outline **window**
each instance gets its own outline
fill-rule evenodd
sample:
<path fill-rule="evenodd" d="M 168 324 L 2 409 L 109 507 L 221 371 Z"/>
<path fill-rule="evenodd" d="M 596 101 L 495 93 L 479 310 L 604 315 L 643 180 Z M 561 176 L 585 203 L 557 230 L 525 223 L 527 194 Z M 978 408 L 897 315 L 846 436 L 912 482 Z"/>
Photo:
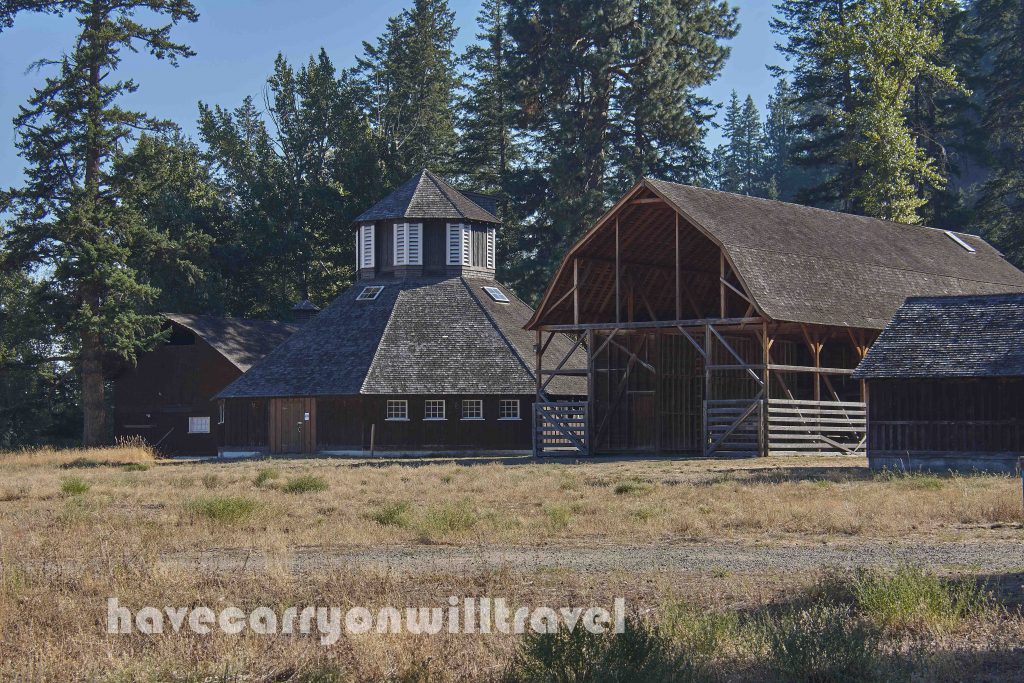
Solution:
<path fill-rule="evenodd" d="M 496 229 L 493 225 L 487 228 L 486 253 L 486 268 L 493 270 L 495 269 L 496 235 Z"/>
<path fill-rule="evenodd" d="M 422 265 L 422 224 L 403 223 L 394 225 L 394 265 L 398 266 L 411 265 Z"/>
<path fill-rule="evenodd" d="M 499 402 L 499 420 L 520 420 L 520 401 L 517 399 L 501 399 Z"/>
<path fill-rule="evenodd" d="M 453 224 L 449 223 L 447 226 L 447 239 L 448 251 L 447 264 L 451 266 L 471 266 L 471 256 L 472 230 L 470 225 L 466 224 Z"/>
<path fill-rule="evenodd" d="M 403 421 L 408 420 L 408 400 L 388 400 L 386 406 L 386 420 L 391 421 Z"/>
<path fill-rule="evenodd" d="M 499 288 L 491 286 L 486 286 L 482 288 L 494 301 L 502 303 L 509 303 L 509 299 Z"/>
<path fill-rule="evenodd" d="M 225 411 L 226 413 L 225 404 L 225 400 L 221 400 L 219 403 L 219 415 L 218 424 L 225 424 Z"/>
<path fill-rule="evenodd" d="M 958 235 L 953 232 L 949 230 L 944 230 L 945 234 L 965 250 L 970 253 L 976 253 L 976 249 L 968 243 Z"/>
<path fill-rule="evenodd" d="M 357 260 L 359 268 L 364 269 L 372 269 L 375 265 L 375 228 L 373 224 L 360 226 L 359 237 L 357 241 Z"/>
<path fill-rule="evenodd" d="M 210 433 L 210 417 L 206 416 L 200 417 L 189 416 L 188 421 L 188 433 L 193 434 L 206 434 Z"/>
<path fill-rule="evenodd" d="M 372 286 L 368 287 L 365 287 L 355 300 L 359 301 L 372 301 L 377 299 L 384 287 L 382 286 Z"/>
<path fill-rule="evenodd" d="M 483 401 L 479 399 L 466 399 L 462 401 L 462 420 L 483 420 Z"/>
<path fill-rule="evenodd" d="M 437 400 L 429 399 L 425 401 L 424 420 L 446 420 L 445 409 L 445 400 Z"/>

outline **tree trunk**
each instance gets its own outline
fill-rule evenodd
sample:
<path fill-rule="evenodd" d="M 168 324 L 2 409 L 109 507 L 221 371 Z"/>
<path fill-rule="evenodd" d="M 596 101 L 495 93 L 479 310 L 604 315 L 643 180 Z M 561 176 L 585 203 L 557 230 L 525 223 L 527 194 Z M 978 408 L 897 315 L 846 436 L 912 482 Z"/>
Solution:
<path fill-rule="evenodd" d="M 81 338 L 81 395 L 83 411 L 83 445 L 92 447 L 106 442 L 106 411 L 103 368 L 103 353 L 98 335 L 93 332 L 83 331 Z"/>

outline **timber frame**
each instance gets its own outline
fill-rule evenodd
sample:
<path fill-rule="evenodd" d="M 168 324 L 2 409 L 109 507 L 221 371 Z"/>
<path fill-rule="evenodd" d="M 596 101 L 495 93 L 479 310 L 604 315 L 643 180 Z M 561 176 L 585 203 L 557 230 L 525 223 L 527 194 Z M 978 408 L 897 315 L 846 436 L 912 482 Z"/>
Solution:
<path fill-rule="evenodd" d="M 720 241 L 645 180 L 619 200 L 567 254 L 528 327 L 535 332 L 537 395 L 535 406 L 535 455 L 569 451 L 587 455 L 619 452 L 762 456 L 772 453 L 862 454 L 866 435 L 866 385 L 850 377 L 877 334 L 877 330 L 773 319 L 763 311 Z M 547 383 L 560 376 L 587 377 L 588 401 L 562 404 L 547 397 Z M 557 358 L 549 358 L 550 342 L 559 333 L 575 338 L 575 346 Z M 586 351 L 586 370 L 565 368 L 577 348 Z"/>

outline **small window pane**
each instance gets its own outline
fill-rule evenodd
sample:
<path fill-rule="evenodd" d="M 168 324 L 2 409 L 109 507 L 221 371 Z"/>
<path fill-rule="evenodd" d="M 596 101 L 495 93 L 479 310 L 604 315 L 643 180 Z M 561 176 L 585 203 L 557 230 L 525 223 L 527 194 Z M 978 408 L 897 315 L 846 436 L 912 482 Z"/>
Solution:
<path fill-rule="evenodd" d="M 483 401 L 478 399 L 467 399 L 462 401 L 462 419 L 466 420 L 473 419 L 483 419 Z"/>
<path fill-rule="evenodd" d="M 358 295 L 356 300 L 361 301 L 370 301 L 374 300 L 379 296 L 383 289 L 383 286 L 372 286 L 370 287 L 365 287 L 359 295 Z"/>
<path fill-rule="evenodd" d="M 425 400 L 425 407 L 424 418 L 428 420 L 445 420 L 445 400 Z"/>
<path fill-rule="evenodd" d="M 520 419 L 520 404 L 519 400 L 513 399 L 502 399 L 499 403 L 499 419 L 506 420 L 516 420 Z"/>
<path fill-rule="evenodd" d="M 405 400 L 388 400 L 386 408 L 386 419 L 391 420 L 408 420 L 408 402 Z"/>
<path fill-rule="evenodd" d="M 501 303 L 509 303 L 509 299 L 499 288 L 491 286 L 486 286 L 482 289 L 495 301 Z"/>
<path fill-rule="evenodd" d="M 207 416 L 203 417 L 191 417 L 190 415 L 188 425 L 188 432 L 196 434 L 203 433 L 210 433 L 210 417 Z"/>

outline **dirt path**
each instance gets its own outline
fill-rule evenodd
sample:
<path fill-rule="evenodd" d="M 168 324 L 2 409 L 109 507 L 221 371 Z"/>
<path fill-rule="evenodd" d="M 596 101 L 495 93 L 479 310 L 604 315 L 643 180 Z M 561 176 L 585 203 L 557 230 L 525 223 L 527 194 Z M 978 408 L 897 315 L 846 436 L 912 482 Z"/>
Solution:
<path fill-rule="evenodd" d="M 567 546 L 505 547 L 483 546 L 322 546 L 292 548 L 286 557 L 293 571 L 304 572 L 345 569 L 388 569 L 407 574 L 442 572 L 467 572 L 509 569 L 520 571 L 551 569 L 602 572 L 702 571 L 725 570 L 743 572 L 766 570 L 797 571 L 828 567 L 887 567 L 905 563 L 935 569 L 962 569 L 988 573 L 1024 571 L 1024 541 L 943 542 L 890 543 L 868 541 L 848 543 L 788 545 L 714 542 L 676 545 L 576 547 Z M 168 564 L 194 566 L 221 571 L 261 570 L 266 560 L 262 553 L 236 549 L 212 549 L 201 553 L 184 553 L 166 557 Z"/>

